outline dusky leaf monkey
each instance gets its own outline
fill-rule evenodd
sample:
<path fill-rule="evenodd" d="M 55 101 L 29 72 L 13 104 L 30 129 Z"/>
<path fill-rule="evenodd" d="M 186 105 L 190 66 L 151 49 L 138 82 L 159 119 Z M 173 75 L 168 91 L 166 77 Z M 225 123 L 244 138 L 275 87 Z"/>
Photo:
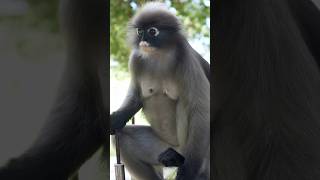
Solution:
<path fill-rule="evenodd" d="M 126 166 L 134 178 L 141 180 L 151 180 L 163 179 L 162 172 L 158 170 L 156 166 L 178 166 L 177 180 L 196 180 L 203 179 L 208 180 L 210 176 L 210 103 L 210 66 L 189 44 L 181 29 L 181 25 L 177 17 L 163 4 L 155 2 L 145 4 L 130 21 L 128 35 L 129 41 L 132 46 L 132 51 L 129 63 L 129 67 L 131 74 L 131 81 L 127 96 L 120 108 L 111 114 L 111 132 L 116 131 L 119 139 L 122 158 Z M 141 107 L 150 126 L 128 126 L 124 127 L 126 123 Z"/>

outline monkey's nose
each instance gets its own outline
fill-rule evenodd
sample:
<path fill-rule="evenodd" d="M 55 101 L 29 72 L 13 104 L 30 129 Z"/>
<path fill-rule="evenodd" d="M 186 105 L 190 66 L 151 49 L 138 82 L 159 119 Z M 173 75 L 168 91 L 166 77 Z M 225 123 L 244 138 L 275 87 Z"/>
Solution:
<path fill-rule="evenodd" d="M 141 41 L 139 44 L 140 47 L 149 47 L 151 45 L 149 43 L 145 41 Z"/>

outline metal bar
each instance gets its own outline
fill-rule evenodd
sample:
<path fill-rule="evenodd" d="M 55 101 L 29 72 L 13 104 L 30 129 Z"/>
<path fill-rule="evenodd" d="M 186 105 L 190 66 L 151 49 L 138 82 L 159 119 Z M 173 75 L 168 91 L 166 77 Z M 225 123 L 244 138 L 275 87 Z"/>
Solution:
<path fill-rule="evenodd" d="M 120 153 L 120 152 L 119 137 L 117 133 L 117 131 L 115 132 L 116 146 L 116 156 L 117 164 L 121 164 Z"/>
<path fill-rule="evenodd" d="M 125 171 L 124 164 L 121 163 L 120 151 L 119 138 L 118 132 L 116 130 L 115 135 L 115 139 L 116 143 L 115 141 L 116 149 L 116 159 L 117 163 L 113 166 L 115 166 L 115 177 L 116 175 L 115 179 L 118 180 L 125 180 Z M 134 126 L 135 122 L 135 118 L 133 115 L 132 119 L 132 123 Z"/>
<path fill-rule="evenodd" d="M 115 179 L 118 180 L 125 180 L 125 174 L 124 165 L 122 164 L 115 164 L 115 177 L 116 175 Z"/>
<path fill-rule="evenodd" d="M 116 155 L 117 163 L 114 165 L 115 169 L 115 177 L 116 175 L 115 179 L 118 180 L 125 180 L 125 173 L 124 164 L 121 163 L 120 150 L 119 140 L 119 136 L 116 130 L 115 134 L 116 146 Z"/>

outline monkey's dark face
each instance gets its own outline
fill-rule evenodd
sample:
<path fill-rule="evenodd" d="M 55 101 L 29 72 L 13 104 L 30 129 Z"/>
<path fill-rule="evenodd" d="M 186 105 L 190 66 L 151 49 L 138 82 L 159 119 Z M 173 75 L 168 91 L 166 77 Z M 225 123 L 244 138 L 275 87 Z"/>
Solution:
<path fill-rule="evenodd" d="M 167 27 L 165 27 L 149 25 L 149 26 L 142 27 L 144 26 L 138 27 L 136 27 L 136 42 L 135 42 L 138 47 L 144 50 L 145 50 L 157 48 L 165 48 L 172 39 L 175 33 L 175 31 L 174 30 Z"/>
<path fill-rule="evenodd" d="M 144 8 L 133 18 L 129 27 L 130 32 L 129 36 L 134 47 L 146 52 L 154 51 L 158 49 L 168 49 L 176 44 L 176 40 L 180 32 L 180 24 L 176 16 L 169 12 L 163 9 L 156 9 Z"/>

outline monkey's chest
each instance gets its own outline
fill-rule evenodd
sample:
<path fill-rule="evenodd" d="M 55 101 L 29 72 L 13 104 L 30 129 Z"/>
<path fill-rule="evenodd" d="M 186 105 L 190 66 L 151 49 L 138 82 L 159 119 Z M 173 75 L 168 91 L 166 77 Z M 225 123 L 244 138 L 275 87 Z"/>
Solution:
<path fill-rule="evenodd" d="M 177 145 L 176 115 L 176 110 L 178 95 L 178 89 L 173 81 L 160 81 L 148 79 L 143 80 L 145 81 L 141 81 L 141 91 L 143 102 L 143 111 L 145 115 L 147 120 L 150 124 L 154 131 L 163 139 L 173 145 Z"/>
<path fill-rule="evenodd" d="M 142 97 L 145 99 L 155 96 L 159 95 L 163 95 L 165 99 L 165 97 L 166 97 L 172 100 L 177 100 L 178 98 L 178 89 L 175 82 L 171 80 L 155 80 L 151 78 L 144 78 L 146 79 L 142 79 L 140 84 L 141 84 Z"/>

